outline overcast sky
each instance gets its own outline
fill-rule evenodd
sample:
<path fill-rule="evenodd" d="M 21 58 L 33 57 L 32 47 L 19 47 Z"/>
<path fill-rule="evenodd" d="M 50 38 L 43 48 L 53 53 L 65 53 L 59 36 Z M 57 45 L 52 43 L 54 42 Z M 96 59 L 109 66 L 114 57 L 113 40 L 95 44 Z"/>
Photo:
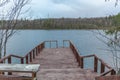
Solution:
<path fill-rule="evenodd" d="M 49 18 L 47 17 L 52 18 L 50 17 L 54 18 L 58 18 L 62 17 L 69 18 L 88 17 L 101 17 L 105 16 L 112 15 L 116 14 L 120 12 L 120 4 L 118 4 L 115 8 L 115 0 L 112 0 L 108 2 L 105 2 L 105 0 L 32 0 L 30 4 L 28 5 L 32 7 L 31 8 L 27 14 L 28 18 L 30 16 L 33 18 Z"/>

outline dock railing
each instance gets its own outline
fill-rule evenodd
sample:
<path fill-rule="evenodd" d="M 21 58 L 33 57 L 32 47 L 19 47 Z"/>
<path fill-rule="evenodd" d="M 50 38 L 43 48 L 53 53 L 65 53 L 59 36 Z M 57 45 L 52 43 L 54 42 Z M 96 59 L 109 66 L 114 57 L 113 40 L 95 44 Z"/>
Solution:
<path fill-rule="evenodd" d="M 111 75 L 115 75 L 116 73 L 114 69 L 106 64 L 105 62 L 94 54 L 93 55 L 81 56 L 81 68 L 84 68 L 84 59 L 87 58 L 95 58 L 93 60 L 94 64 L 93 62 L 94 66 L 94 72 L 98 72 L 96 73 L 100 72 L 100 76 L 104 76 L 110 73 Z M 99 64 L 100 64 L 100 65 L 99 66 Z M 99 68 L 101 69 L 98 69 Z M 99 70 L 101 71 L 98 71 Z"/>
<path fill-rule="evenodd" d="M 56 40 L 51 40 L 47 41 L 44 41 L 45 48 L 58 48 L 58 41 Z"/>
<path fill-rule="evenodd" d="M 72 51 L 75 56 L 78 63 L 81 68 L 84 68 L 85 63 L 85 59 L 88 58 L 93 58 L 93 66 L 94 64 L 93 68 L 94 70 L 92 71 L 99 73 L 97 72 L 100 72 L 100 76 L 111 75 L 115 75 L 116 73 L 114 69 L 106 64 L 105 62 L 94 54 L 93 55 L 81 56 L 77 49 L 76 48 L 70 40 L 63 40 L 63 48 L 68 47 L 71 48 Z M 9 64 L 13 63 L 12 62 L 12 58 L 15 58 L 20 60 L 19 62 L 22 64 L 27 64 L 33 61 L 38 54 L 40 54 L 40 53 L 43 49 L 44 48 L 48 47 L 51 48 L 59 48 L 58 41 L 56 40 L 52 40 L 50 41 L 45 41 L 38 45 L 34 48 L 28 53 L 23 57 L 15 55 L 9 55 L 5 57 L 0 60 L 0 63 L 5 63 L 5 62 Z M 99 71 L 99 67 L 100 67 L 100 71 Z M 9 73 L 7 74 L 11 74 L 13 73 Z M 66 45 L 67 42 L 67 46 Z M 49 47 L 48 45 L 49 43 Z M 52 45 L 53 44 L 55 45 Z"/>
<path fill-rule="evenodd" d="M 33 58 L 34 60 L 36 56 L 41 52 L 44 47 L 44 42 L 34 48 L 23 57 L 11 54 L 2 58 L 1 60 L 0 58 L 0 63 L 6 63 L 11 64 L 12 62 L 12 58 L 14 58 L 19 59 L 21 64 L 25 64 L 23 63 L 29 64 L 27 63 L 32 62 Z"/>
<path fill-rule="evenodd" d="M 85 63 L 85 59 L 88 58 L 94 58 L 93 61 L 93 68 L 94 70 L 92 71 L 99 73 L 100 72 L 100 77 L 101 76 L 104 76 L 110 74 L 111 75 L 115 75 L 116 73 L 116 71 L 114 69 L 104 62 L 104 61 L 94 54 L 93 55 L 81 56 L 80 53 L 78 53 L 77 49 L 75 47 L 72 42 L 68 40 L 70 44 L 70 48 L 72 49 L 73 53 L 75 56 L 77 60 L 77 62 L 78 62 L 80 67 L 83 68 L 84 68 Z M 99 66 L 100 67 L 100 71 L 97 70 L 99 70 Z M 91 64 L 92 64 L 92 63 L 91 62 Z"/>
<path fill-rule="evenodd" d="M 49 48 L 52 48 L 52 44 L 55 43 L 56 45 L 55 49 L 56 48 L 58 48 L 58 41 L 56 40 L 52 40 L 50 41 L 45 41 L 38 45 L 26 54 L 24 57 L 12 54 L 9 55 L 4 57 L 1 59 L 0 58 L 0 63 L 6 63 L 10 64 L 13 63 L 12 58 L 15 58 L 20 60 L 18 61 L 22 64 L 27 64 L 33 61 L 34 58 L 35 60 L 35 58 L 39 53 L 40 55 L 40 52 L 44 49 L 42 48 L 46 48 L 45 44 L 48 43 L 49 44 Z"/>
<path fill-rule="evenodd" d="M 36 56 L 41 52 L 44 47 L 44 42 L 34 48 L 28 53 L 23 57 L 11 54 L 2 58 L 1 60 L 0 58 L 0 63 L 12 64 L 13 62 L 12 63 L 12 58 L 15 58 L 20 60 L 20 64 L 27 64 L 31 62 L 32 62 L 33 58 L 34 60 Z M 13 73 L 9 72 L 8 75 L 11 75 Z M 3 74 L 4 74 L 4 73 L 3 72 Z"/>

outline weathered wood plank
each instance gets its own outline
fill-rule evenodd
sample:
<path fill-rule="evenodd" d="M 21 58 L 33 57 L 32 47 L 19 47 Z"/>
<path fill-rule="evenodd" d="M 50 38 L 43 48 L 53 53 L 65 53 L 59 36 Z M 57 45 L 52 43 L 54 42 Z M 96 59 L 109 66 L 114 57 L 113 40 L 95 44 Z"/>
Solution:
<path fill-rule="evenodd" d="M 96 79 L 94 80 L 120 80 L 120 75 L 110 75 L 112 76 L 108 76 L 96 77 Z"/>
<path fill-rule="evenodd" d="M 50 48 L 46 49 L 42 49 L 44 50 L 31 62 L 34 63 L 40 63 L 41 65 L 40 71 L 37 74 L 37 76 L 38 80 L 83 80 L 81 79 L 86 80 L 93 80 L 97 74 L 90 70 L 86 70 L 82 69 L 77 65 L 79 65 L 77 61 L 75 56 L 70 48 L 55 48 L 49 49 Z"/>

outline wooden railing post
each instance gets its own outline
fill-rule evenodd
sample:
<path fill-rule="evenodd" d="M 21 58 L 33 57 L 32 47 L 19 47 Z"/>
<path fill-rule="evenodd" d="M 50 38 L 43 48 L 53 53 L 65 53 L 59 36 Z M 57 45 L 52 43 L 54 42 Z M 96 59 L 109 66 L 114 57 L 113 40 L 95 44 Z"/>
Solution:
<path fill-rule="evenodd" d="M 50 49 L 51 47 L 51 40 L 50 42 Z"/>
<path fill-rule="evenodd" d="M 105 70 L 105 66 L 101 61 L 101 72 L 102 74 Z"/>
<path fill-rule="evenodd" d="M 64 47 L 64 43 L 65 41 L 63 39 L 63 49 Z"/>
<path fill-rule="evenodd" d="M 26 64 L 28 64 L 28 55 L 26 55 Z"/>
<path fill-rule="evenodd" d="M 56 48 L 58 48 L 58 42 L 56 40 Z"/>
<path fill-rule="evenodd" d="M 37 45 L 36 50 L 38 54 L 39 51 L 39 47 Z"/>
<path fill-rule="evenodd" d="M 11 62 L 11 56 L 9 56 L 8 59 L 8 64 L 11 64 L 12 60 Z M 8 72 L 8 75 L 12 75 L 12 72 Z"/>
<path fill-rule="evenodd" d="M 43 42 L 42 50 L 44 47 L 45 49 L 45 42 Z"/>
<path fill-rule="evenodd" d="M 12 56 L 8 57 L 8 64 L 11 64 L 11 57 Z"/>
<path fill-rule="evenodd" d="M 111 72 L 111 75 L 115 75 L 116 73 L 117 72 L 113 69 Z"/>
<path fill-rule="evenodd" d="M 71 41 L 70 43 L 69 41 L 70 45 L 71 50 L 72 48 Z"/>
<path fill-rule="evenodd" d="M 30 62 L 32 62 L 32 52 L 28 53 L 31 55 L 29 55 L 30 59 Z"/>
<path fill-rule="evenodd" d="M 40 44 L 38 47 L 38 53 L 40 53 Z"/>
<path fill-rule="evenodd" d="M 78 54 L 77 59 L 78 57 L 78 63 L 80 67 L 81 65 L 81 60 Z"/>
<path fill-rule="evenodd" d="M 21 64 L 24 64 L 24 58 L 21 58 Z"/>
<path fill-rule="evenodd" d="M 37 50 L 38 48 L 38 54 L 40 51 L 40 47 L 38 45 Z"/>
<path fill-rule="evenodd" d="M 97 72 L 98 64 L 98 58 L 97 60 L 96 56 L 94 56 L 94 72 Z"/>
<path fill-rule="evenodd" d="M 43 43 L 39 46 L 41 46 L 41 51 L 43 48 Z M 45 43 L 45 42 L 44 41 L 44 43 Z"/>
<path fill-rule="evenodd" d="M 33 55 L 33 59 L 35 59 L 35 50 L 32 51 Z"/>
<path fill-rule="evenodd" d="M 36 47 L 36 57 L 38 54 L 38 47 Z"/>
<path fill-rule="evenodd" d="M 80 64 L 81 62 L 80 67 L 83 68 L 84 68 L 84 62 L 83 57 L 80 57 L 80 61 L 81 59 Z"/>
<path fill-rule="evenodd" d="M 42 48 L 42 44 L 40 45 L 39 46 L 39 54 Z"/>

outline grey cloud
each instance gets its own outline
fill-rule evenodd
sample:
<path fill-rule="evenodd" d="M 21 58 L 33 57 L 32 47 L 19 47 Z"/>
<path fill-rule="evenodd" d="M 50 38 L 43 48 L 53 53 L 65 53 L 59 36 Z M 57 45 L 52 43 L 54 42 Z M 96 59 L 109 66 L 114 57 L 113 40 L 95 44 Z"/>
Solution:
<path fill-rule="evenodd" d="M 120 5 L 118 5 L 115 9 L 114 4 L 114 2 L 110 1 L 112 2 L 106 2 L 103 0 L 90 0 L 92 1 L 88 0 L 33 0 L 34 4 L 35 5 L 31 5 L 33 13 L 34 13 L 33 16 L 39 16 L 44 18 L 45 16 L 46 18 L 49 13 L 49 17 L 97 17 L 104 16 L 112 14 L 115 14 L 119 12 Z"/>
<path fill-rule="evenodd" d="M 67 2 L 70 2 L 72 0 L 51 0 L 52 2 L 57 4 L 62 3 L 63 4 Z"/>

